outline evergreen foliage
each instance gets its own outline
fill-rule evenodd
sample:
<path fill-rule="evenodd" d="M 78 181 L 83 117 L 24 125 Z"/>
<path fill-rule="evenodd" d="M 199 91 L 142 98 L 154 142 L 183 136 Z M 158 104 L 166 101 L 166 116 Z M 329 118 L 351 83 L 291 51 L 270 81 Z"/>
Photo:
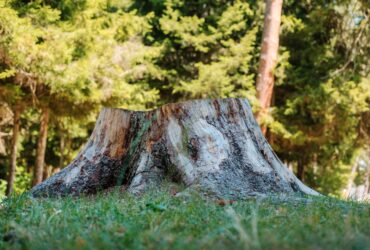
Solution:
<path fill-rule="evenodd" d="M 254 109 L 258 110 L 255 87 L 263 22 L 263 1 L 240 0 L 236 1 L 214 0 L 191 1 L 179 0 L 152 0 L 144 1 L 134 0 L 62 1 L 46 0 L 27 1 L 21 0 L 0 0 L 0 104 L 11 109 L 22 109 L 20 150 L 17 162 L 21 169 L 30 173 L 34 162 L 40 111 L 46 107 L 51 113 L 45 165 L 55 168 L 63 166 L 72 159 L 91 131 L 97 113 L 102 106 L 110 106 L 135 109 L 149 109 L 165 103 L 194 98 L 247 97 Z M 366 0 L 314 1 L 290 1 L 284 1 L 280 41 L 279 63 L 274 72 L 276 82 L 271 113 L 261 121 L 268 127 L 268 139 L 281 158 L 297 170 L 298 166 L 304 168 L 303 180 L 323 193 L 338 194 L 345 185 L 346 178 L 356 157 L 369 142 L 370 127 L 369 28 L 369 15 L 368 4 Z M 5 179 L 9 162 L 9 150 L 0 157 L 0 179 Z M 11 122 L 0 124 L 0 130 L 5 133 L 11 133 Z M 0 137 L 10 146 L 11 136 Z"/>

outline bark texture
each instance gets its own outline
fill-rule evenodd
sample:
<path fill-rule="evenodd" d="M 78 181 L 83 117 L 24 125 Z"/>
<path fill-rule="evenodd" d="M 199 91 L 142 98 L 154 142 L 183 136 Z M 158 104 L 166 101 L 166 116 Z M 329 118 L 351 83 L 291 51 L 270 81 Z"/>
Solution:
<path fill-rule="evenodd" d="M 40 127 L 36 156 L 35 167 L 33 179 L 33 186 L 37 185 L 43 181 L 43 177 L 44 163 L 46 147 L 49 116 L 49 110 L 45 107 L 42 111 L 40 121 Z"/>
<path fill-rule="evenodd" d="M 13 191 L 14 182 L 16 173 L 16 164 L 18 148 L 18 142 L 20 127 L 20 118 L 21 112 L 20 108 L 16 107 L 14 111 L 13 131 L 11 149 L 10 166 L 7 181 L 6 195 L 9 196 Z"/>
<path fill-rule="evenodd" d="M 257 96 L 259 100 L 261 106 L 261 110 L 257 114 L 257 120 L 266 113 L 267 113 L 271 103 L 273 93 L 274 81 L 274 74 L 273 72 L 277 62 L 278 51 L 279 45 L 279 35 L 281 19 L 281 15 L 283 0 L 266 0 L 266 9 L 265 13 L 263 34 L 262 38 L 261 53 L 257 78 Z M 266 127 L 262 126 L 262 131 L 264 135 L 266 132 Z"/>
<path fill-rule="evenodd" d="M 268 144 L 254 118 L 247 100 L 243 99 L 220 99 L 218 100 L 197 100 L 181 103 L 165 105 L 155 110 L 144 112 L 107 108 L 101 111 L 94 130 L 85 147 L 70 165 L 31 190 L 32 196 L 55 196 L 87 194 L 92 193 L 114 186 L 125 186 L 128 191 L 138 195 L 151 187 L 157 186 L 165 179 L 184 184 L 189 187 L 198 187 L 202 192 L 218 197 L 235 199 L 270 193 L 292 193 L 296 192 L 315 195 L 317 193 L 300 182 L 280 161 Z"/>

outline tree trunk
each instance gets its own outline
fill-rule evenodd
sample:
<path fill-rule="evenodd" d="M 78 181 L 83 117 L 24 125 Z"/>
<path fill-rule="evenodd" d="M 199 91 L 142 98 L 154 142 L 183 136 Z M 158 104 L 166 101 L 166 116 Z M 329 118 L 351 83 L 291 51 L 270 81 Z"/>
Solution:
<path fill-rule="evenodd" d="M 51 175 L 58 173 L 61 169 L 60 167 L 55 167 L 57 168 L 53 168 L 52 171 Z"/>
<path fill-rule="evenodd" d="M 364 188 L 363 200 L 370 200 L 369 198 L 369 194 L 370 180 L 369 181 L 370 175 L 370 167 L 368 164 L 367 167 L 365 175 Z"/>
<path fill-rule="evenodd" d="M 344 198 L 350 198 L 351 190 L 353 185 L 354 179 L 355 179 L 358 166 L 358 163 L 359 157 L 357 157 L 354 164 L 352 166 L 351 172 L 349 177 L 348 180 L 347 187 L 344 193 Z"/>
<path fill-rule="evenodd" d="M 65 141 L 64 132 L 62 131 L 60 131 L 60 155 L 58 168 L 61 169 L 63 167 L 64 163 L 64 157 Z"/>
<path fill-rule="evenodd" d="M 20 127 L 20 119 L 21 111 L 19 107 L 16 107 L 14 111 L 13 133 L 12 138 L 11 153 L 10 162 L 10 166 L 7 181 L 6 196 L 10 196 L 13 191 L 14 183 L 16 172 L 16 165 L 18 146 L 18 142 Z"/>
<path fill-rule="evenodd" d="M 293 164 L 290 162 L 289 162 L 285 163 L 285 164 L 292 173 L 293 171 Z"/>
<path fill-rule="evenodd" d="M 43 172 L 45 156 L 46 147 L 47 139 L 47 134 L 49 118 L 49 111 L 47 108 L 43 108 L 42 110 L 40 122 L 40 128 L 38 141 L 37 148 L 36 159 L 34 173 L 33 182 L 33 186 L 34 186 L 42 182 L 43 178 Z"/>
<path fill-rule="evenodd" d="M 302 181 L 303 181 L 304 175 L 304 164 L 302 160 L 298 160 L 297 165 L 297 178 Z"/>
<path fill-rule="evenodd" d="M 42 181 L 43 181 L 50 177 L 50 176 L 52 172 L 52 166 L 44 165 L 43 170 L 43 174 Z"/>
<path fill-rule="evenodd" d="M 279 34 L 281 18 L 281 15 L 283 0 L 266 0 L 266 8 L 264 22 L 264 27 L 262 39 L 261 54 L 258 73 L 257 78 L 257 97 L 259 100 L 261 108 L 259 112 L 256 115 L 257 120 L 260 122 L 261 118 L 267 113 L 269 108 L 271 104 L 271 100 L 273 92 L 274 82 L 274 69 L 276 65 L 277 61 L 278 52 L 279 44 Z M 261 129 L 265 136 L 267 130 L 266 126 L 262 126 Z"/>
<path fill-rule="evenodd" d="M 370 149 L 368 149 L 368 161 L 366 161 L 366 168 L 364 190 L 364 200 L 370 200 L 369 192 L 370 184 L 370 153 Z"/>
<path fill-rule="evenodd" d="M 32 196 L 55 196 L 89 194 L 115 186 L 125 186 L 130 193 L 139 194 L 151 187 L 160 185 L 163 180 L 171 180 L 199 190 L 211 196 L 234 199 L 249 197 L 261 194 L 278 193 L 290 193 L 319 194 L 299 181 L 279 160 L 263 136 L 254 118 L 248 102 L 244 99 L 221 99 L 217 100 L 196 100 L 182 103 L 165 105 L 155 110 L 144 112 L 107 108 L 101 111 L 94 130 L 84 149 L 77 156 L 70 165 L 31 190 Z"/>
<path fill-rule="evenodd" d="M 64 166 L 64 159 L 65 143 L 65 139 L 64 135 L 62 131 L 60 131 L 60 145 L 59 143 L 60 149 L 60 155 L 59 162 L 57 167 L 54 167 L 50 166 L 47 170 L 47 175 L 46 175 L 44 170 L 44 173 L 43 180 L 47 179 L 47 178 L 56 173 L 60 171 Z"/>

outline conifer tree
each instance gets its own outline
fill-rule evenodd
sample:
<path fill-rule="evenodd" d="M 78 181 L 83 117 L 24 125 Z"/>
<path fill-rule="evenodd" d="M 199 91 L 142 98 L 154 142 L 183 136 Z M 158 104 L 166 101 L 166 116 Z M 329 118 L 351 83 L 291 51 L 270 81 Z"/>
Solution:
<path fill-rule="evenodd" d="M 255 117 L 260 120 L 263 115 L 267 112 L 271 104 L 272 97 L 273 93 L 274 83 L 274 70 L 277 63 L 278 50 L 279 46 L 279 33 L 280 29 L 281 15 L 283 0 L 265 0 L 266 8 L 265 13 L 264 26 L 262 38 L 261 53 L 258 73 L 257 76 L 257 84 L 256 82 L 257 95 L 260 105 L 260 109 Z M 261 128 L 263 133 L 266 134 L 266 126 L 262 124 Z"/>

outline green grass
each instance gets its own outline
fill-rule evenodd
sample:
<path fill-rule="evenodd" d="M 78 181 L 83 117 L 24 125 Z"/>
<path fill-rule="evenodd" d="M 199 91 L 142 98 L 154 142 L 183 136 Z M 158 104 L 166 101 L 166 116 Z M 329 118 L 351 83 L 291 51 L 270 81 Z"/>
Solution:
<path fill-rule="evenodd" d="M 364 203 L 346 202 L 330 198 L 289 199 L 276 198 L 254 199 L 236 202 L 231 205 L 221 206 L 211 200 L 203 199 L 195 193 L 173 198 L 168 187 L 157 191 L 153 191 L 141 197 L 137 198 L 116 191 L 91 197 L 54 199 L 31 199 L 21 195 L 4 201 L 0 209 L 0 249 L 168 249 L 333 249 L 370 249 L 370 206 Z"/>

